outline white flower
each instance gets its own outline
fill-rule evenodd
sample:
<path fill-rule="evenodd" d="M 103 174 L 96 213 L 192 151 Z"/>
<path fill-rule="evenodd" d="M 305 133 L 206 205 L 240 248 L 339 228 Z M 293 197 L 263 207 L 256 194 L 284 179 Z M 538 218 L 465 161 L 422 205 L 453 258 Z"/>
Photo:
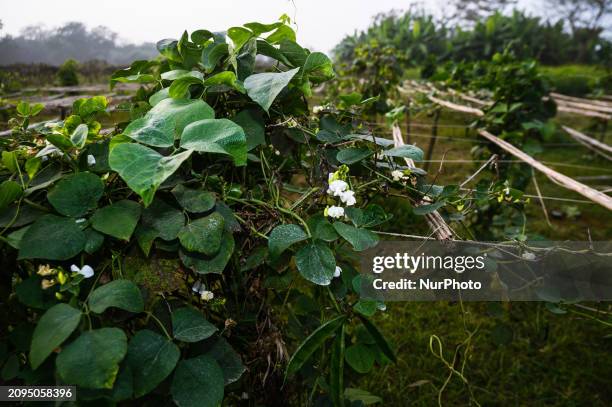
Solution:
<path fill-rule="evenodd" d="M 280 156 L 281 152 L 279 150 L 275 150 L 274 153 L 275 155 Z"/>
<path fill-rule="evenodd" d="M 404 177 L 404 173 L 402 171 L 398 170 L 395 170 L 391 172 L 391 175 L 393 179 L 393 181 L 399 181 Z"/>
<path fill-rule="evenodd" d="M 317 114 L 318 113 L 322 112 L 324 109 L 324 107 L 322 106 L 318 105 L 313 107 L 313 113 Z"/>
<path fill-rule="evenodd" d="M 70 271 L 77 273 L 81 275 L 85 278 L 89 278 L 93 276 L 94 272 L 93 268 L 88 265 L 84 265 L 81 269 L 77 265 L 73 264 L 70 269 L 72 270 Z"/>
<path fill-rule="evenodd" d="M 342 193 L 348 189 L 348 185 L 345 181 L 341 180 L 335 180 L 330 183 L 329 182 L 329 187 L 327 191 L 328 194 L 335 196 L 341 196 Z"/>
<path fill-rule="evenodd" d="M 527 252 L 526 250 L 521 256 L 522 258 L 526 260 L 531 261 L 535 260 L 536 258 L 535 254 L 531 252 Z"/>
<path fill-rule="evenodd" d="M 75 223 L 79 224 L 84 222 L 87 220 L 84 218 L 78 218 L 80 219 L 76 219 L 75 222 Z"/>
<path fill-rule="evenodd" d="M 210 291 L 206 291 L 206 290 L 201 293 L 201 299 L 205 301 L 209 301 L 213 299 L 214 297 L 214 293 Z"/>
<path fill-rule="evenodd" d="M 335 173 L 329 173 L 328 176 L 328 183 L 331 183 L 334 179 L 336 175 Z"/>
<path fill-rule="evenodd" d="M 327 211 L 327 216 L 334 218 L 340 218 L 344 216 L 345 215 L 344 210 L 344 208 L 335 206 L 330 206 L 332 207 L 327 208 L 326 213 Z"/>
<path fill-rule="evenodd" d="M 341 276 L 342 271 L 341 267 L 337 266 L 336 267 L 334 273 L 334 278 L 337 278 Z"/>
<path fill-rule="evenodd" d="M 341 193 L 340 194 L 340 200 L 348 206 L 352 206 L 356 203 L 355 192 L 351 190 L 348 190 Z"/>
<path fill-rule="evenodd" d="M 88 155 L 87 156 L 87 162 L 88 166 L 94 166 L 96 164 L 96 160 L 94 156 L 90 154 Z"/>
<path fill-rule="evenodd" d="M 199 280 L 198 280 L 193 284 L 192 289 L 192 291 L 200 295 L 205 291 L 205 285 Z"/>

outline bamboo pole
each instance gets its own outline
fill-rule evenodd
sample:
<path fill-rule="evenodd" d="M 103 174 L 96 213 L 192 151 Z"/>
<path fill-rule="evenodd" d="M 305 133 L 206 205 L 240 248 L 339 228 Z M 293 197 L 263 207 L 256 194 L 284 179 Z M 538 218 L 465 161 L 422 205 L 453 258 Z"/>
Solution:
<path fill-rule="evenodd" d="M 436 240 L 453 240 L 454 233 L 437 210 L 425 215 L 426 220 L 433 233 L 436 237 Z M 392 133 L 395 147 L 400 147 L 405 144 L 402 136 L 400 127 L 396 124 L 393 124 Z M 409 158 L 403 158 L 409 167 L 415 167 L 415 164 L 413 160 Z M 414 205 L 418 206 L 422 206 L 430 204 L 425 198 Z"/>
<path fill-rule="evenodd" d="M 497 145 L 506 151 L 543 173 L 554 182 L 566 188 L 574 191 L 599 204 L 612 211 L 612 198 L 594 189 L 556 171 L 546 166 L 513 145 L 503 140 L 484 130 L 479 130 L 478 134 Z"/>

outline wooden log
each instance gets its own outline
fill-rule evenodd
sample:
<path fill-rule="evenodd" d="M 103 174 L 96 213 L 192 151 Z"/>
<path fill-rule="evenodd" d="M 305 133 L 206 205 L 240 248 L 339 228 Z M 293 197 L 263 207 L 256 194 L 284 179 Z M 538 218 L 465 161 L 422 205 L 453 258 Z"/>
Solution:
<path fill-rule="evenodd" d="M 557 104 L 557 111 L 569 113 L 577 114 L 585 116 L 599 118 L 605 120 L 612 120 L 612 115 L 610 115 L 598 112 L 575 108 L 567 105 L 561 104 Z"/>

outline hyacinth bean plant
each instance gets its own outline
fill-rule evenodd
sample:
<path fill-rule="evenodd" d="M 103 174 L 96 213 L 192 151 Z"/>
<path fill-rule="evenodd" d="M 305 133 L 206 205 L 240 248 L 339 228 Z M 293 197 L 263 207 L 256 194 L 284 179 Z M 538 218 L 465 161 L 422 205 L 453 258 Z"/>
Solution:
<path fill-rule="evenodd" d="M 76 385 L 81 402 L 99 400 L 112 404 L 189 406 L 307 404 L 320 400 L 339 406 L 368 401 L 376 396 L 351 387 L 349 379 L 396 360 L 394 350 L 370 318 L 386 308 L 382 302 L 359 298 L 358 253 L 375 246 L 380 238 L 375 232 L 391 218 L 384 208 L 371 202 L 393 190 L 410 201 L 428 193 L 434 204 L 419 208 L 421 214 L 448 204 L 453 209 L 462 204 L 456 189 L 427 185 L 422 170 L 400 166 L 405 156 L 418 161 L 423 153 L 413 146 L 394 148 L 389 140 L 370 135 L 359 121 L 359 109 L 368 102 L 353 94 L 343 99 L 342 109 L 324 109 L 313 115 L 307 101 L 315 87 L 335 76 L 328 56 L 300 47 L 287 17 L 273 24 L 249 23 L 222 33 L 202 30 L 158 42 L 159 59 L 137 62 L 113 75 L 110 83 L 140 83 L 140 89 L 132 101 L 121 106 L 130 118 L 108 125 L 108 101 L 102 96 L 77 100 L 66 120 L 29 125 L 43 106 L 19 104 L 11 136 L 0 139 L 0 237 L 3 315 L 0 348 L 3 383 L 35 385 Z"/>

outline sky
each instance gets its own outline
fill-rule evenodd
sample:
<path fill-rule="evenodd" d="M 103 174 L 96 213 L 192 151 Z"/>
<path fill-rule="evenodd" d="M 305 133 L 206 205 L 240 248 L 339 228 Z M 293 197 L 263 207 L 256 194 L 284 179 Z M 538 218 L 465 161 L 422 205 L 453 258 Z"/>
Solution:
<path fill-rule="evenodd" d="M 198 0 L 101 0 L 94 2 L 90 0 L 0 0 L 0 18 L 4 26 L 1 33 L 17 35 L 24 26 L 41 24 L 48 28 L 58 26 L 69 21 L 79 21 L 90 27 L 103 25 L 118 33 L 123 42 L 154 42 L 163 38 L 176 38 L 186 29 L 190 31 L 205 28 L 216 32 L 251 21 L 266 23 L 276 21 L 284 12 L 297 22 L 298 41 L 311 49 L 328 52 L 346 35 L 366 28 L 377 13 L 397 9 L 406 9 L 412 1 L 400 0 Z M 428 0 L 421 3 L 437 16 L 444 12 L 445 0 Z M 521 0 L 528 5 L 529 0 Z"/>

